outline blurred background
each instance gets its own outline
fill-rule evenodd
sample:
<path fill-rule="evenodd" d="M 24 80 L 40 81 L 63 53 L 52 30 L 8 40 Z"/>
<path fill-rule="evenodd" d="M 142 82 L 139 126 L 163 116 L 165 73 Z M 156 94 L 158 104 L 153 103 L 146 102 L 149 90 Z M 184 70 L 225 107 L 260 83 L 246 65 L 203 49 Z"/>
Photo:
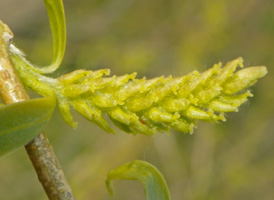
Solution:
<path fill-rule="evenodd" d="M 185 199 L 190 200 L 220 199 L 224 200 L 239 199 L 255 200 L 260 199 L 268 200 L 274 199 L 274 79 L 273 71 L 274 63 L 274 0 L 269 0 L 157 0 L 64 0 L 67 24 L 67 51 L 61 68 L 52 76 L 57 76 L 79 68 L 93 69 L 110 68 L 113 74 L 120 75 L 137 71 L 138 78 L 165 75 L 181 76 L 195 70 L 203 71 L 219 61 L 224 63 L 240 56 L 244 58 L 246 66 L 259 65 L 267 65 L 269 73 L 252 88 L 254 97 L 240 108 L 240 112 L 227 114 L 227 122 L 218 124 L 200 123 L 193 135 L 173 131 L 171 135 L 163 134 L 156 134 L 152 137 L 146 137 L 142 135 L 132 136 L 117 130 L 116 136 L 108 134 L 75 113 L 75 120 L 79 121 L 78 129 L 74 130 L 63 122 L 58 112 L 56 112 L 46 131 L 77 199 L 82 200 L 128 200 L 141 200 L 145 198 L 142 186 L 138 181 L 114 181 L 116 195 L 111 199 L 104 184 L 108 171 L 122 164 L 138 159 L 147 161 L 155 165 L 166 178 L 173 200 Z M 14 42 L 28 55 L 28 59 L 38 65 L 47 65 L 51 60 L 51 35 L 47 15 L 42 0 L 0 0 L 0 19 L 9 25 L 15 35 Z M 0 200 L 46 200 L 47 198 L 38 180 L 25 150 L 21 149 L 0 159 Z"/>

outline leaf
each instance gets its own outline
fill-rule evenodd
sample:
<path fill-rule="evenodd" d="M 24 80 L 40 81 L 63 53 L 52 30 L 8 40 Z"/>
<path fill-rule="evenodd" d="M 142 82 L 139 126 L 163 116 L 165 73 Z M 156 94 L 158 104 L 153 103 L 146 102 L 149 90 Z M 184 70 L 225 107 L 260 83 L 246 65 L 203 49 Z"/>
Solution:
<path fill-rule="evenodd" d="M 53 56 L 51 65 L 47 67 L 39 69 L 41 73 L 50 73 L 56 70 L 60 65 L 62 61 L 64 55 L 66 44 L 66 27 L 64 11 L 63 4 L 62 0 L 44 0 L 44 1 L 47 11 L 49 17 L 50 25 L 52 33 L 53 41 Z"/>
<path fill-rule="evenodd" d="M 112 180 L 117 179 L 133 180 L 137 180 L 141 181 L 145 189 L 146 197 L 147 200 L 171 200 L 167 185 L 163 177 L 159 171 L 152 165 L 149 163 L 140 160 L 136 160 L 126 164 L 122 165 L 115 169 L 109 172 L 108 175 L 106 182 L 106 185 L 111 195 L 113 195 L 113 191 Z"/>
<path fill-rule="evenodd" d="M 55 71 L 60 65 L 63 59 L 65 51 L 66 45 L 66 27 L 64 9 L 62 0 L 44 0 L 48 15 L 49 18 L 53 41 L 53 55 L 51 63 L 49 66 L 41 67 L 34 66 L 34 65 L 27 60 L 25 59 L 25 55 L 13 44 L 10 45 L 10 47 L 11 57 L 15 65 L 15 67 L 17 66 L 26 67 L 35 72 L 40 74 L 51 73 Z"/>
<path fill-rule="evenodd" d="M 62 0 L 44 0 L 44 1 L 47 11 L 49 17 L 50 25 L 52 33 L 53 41 L 53 53 L 52 62 L 50 66 L 39 69 L 40 73 L 50 73 L 55 71 L 60 65 L 62 61 L 64 55 L 66 44 L 66 27 L 64 11 L 63 4 Z"/>
<path fill-rule="evenodd" d="M 52 115 L 55 108 L 56 101 L 54 95 L 53 97 L 41 98 L 29 100 L 0 107 L 0 157 L 24 145 L 25 145 L 41 132 L 47 124 Z"/>

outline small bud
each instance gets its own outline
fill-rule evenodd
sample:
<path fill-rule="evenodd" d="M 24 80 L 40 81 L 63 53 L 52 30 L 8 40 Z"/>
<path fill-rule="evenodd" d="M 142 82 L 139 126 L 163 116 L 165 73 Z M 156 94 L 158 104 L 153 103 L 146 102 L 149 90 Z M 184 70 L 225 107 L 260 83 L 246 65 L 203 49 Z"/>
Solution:
<path fill-rule="evenodd" d="M 74 128 L 76 128 L 78 123 L 77 122 L 73 122 L 73 118 L 70 112 L 70 103 L 66 101 L 61 101 L 59 100 L 58 104 L 59 110 L 65 122 Z"/>
<path fill-rule="evenodd" d="M 267 70 L 265 66 L 262 66 L 258 67 L 250 67 L 239 71 L 235 73 L 235 75 L 223 85 L 225 95 L 226 94 L 232 94 L 237 93 L 255 84 L 259 78 L 261 78 L 267 74 Z"/>

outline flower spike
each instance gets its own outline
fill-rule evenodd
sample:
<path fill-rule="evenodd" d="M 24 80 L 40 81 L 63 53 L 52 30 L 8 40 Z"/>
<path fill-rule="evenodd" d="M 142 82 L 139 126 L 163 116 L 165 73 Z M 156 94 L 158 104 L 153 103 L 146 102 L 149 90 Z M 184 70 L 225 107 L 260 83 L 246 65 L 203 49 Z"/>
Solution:
<path fill-rule="evenodd" d="M 237 68 L 243 68 L 243 58 L 238 58 L 229 62 L 223 67 L 221 63 L 215 64 L 213 67 L 202 73 L 195 71 L 185 76 L 175 78 L 170 76 L 168 77 L 159 77 L 149 80 L 145 78 L 141 79 L 136 79 L 136 73 L 109 77 L 109 70 L 105 69 L 94 71 L 78 70 L 62 76 L 56 79 L 46 77 L 37 72 L 33 71 L 27 62 L 22 62 L 21 56 L 14 56 L 13 61 L 21 65 L 15 65 L 25 85 L 43 96 L 56 95 L 57 101 L 61 114 L 66 122 L 75 128 L 78 123 L 74 122 L 69 109 L 73 108 L 90 121 L 96 124 L 106 131 L 112 133 L 114 132 L 107 121 L 106 116 L 118 127 L 126 132 L 134 134 L 139 133 L 147 135 L 151 135 L 157 132 L 167 132 L 171 128 L 182 132 L 191 133 L 199 120 L 211 122 L 226 121 L 224 113 L 229 112 L 237 112 L 240 105 L 247 101 L 247 98 L 253 96 L 248 88 L 256 83 L 258 79 L 263 77 L 268 71 L 265 66 L 253 67 L 237 70 Z"/>

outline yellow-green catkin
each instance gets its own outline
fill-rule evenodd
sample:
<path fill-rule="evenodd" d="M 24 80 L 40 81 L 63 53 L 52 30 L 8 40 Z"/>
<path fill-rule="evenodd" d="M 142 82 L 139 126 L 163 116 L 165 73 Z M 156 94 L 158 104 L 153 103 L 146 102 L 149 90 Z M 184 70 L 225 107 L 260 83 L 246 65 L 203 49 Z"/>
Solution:
<path fill-rule="evenodd" d="M 266 67 L 262 66 L 250 67 L 238 70 L 238 68 L 243 68 L 243 61 L 241 57 L 227 63 L 222 67 L 221 63 L 215 64 L 213 67 L 202 73 L 195 71 L 187 75 L 180 77 L 159 77 L 148 80 L 146 78 L 136 79 L 136 73 L 109 77 L 109 70 L 105 69 L 94 71 L 78 70 L 62 76 L 56 79 L 49 78 L 37 73 L 26 73 L 27 69 L 31 71 L 31 67 L 26 64 L 25 66 L 17 65 L 17 69 L 26 86 L 45 96 L 54 92 L 56 96 L 60 111 L 65 121 L 72 126 L 76 127 L 70 112 L 71 106 L 90 121 L 93 122 L 108 132 L 114 132 L 105 118 L 108 116 L 113 123 L 126 132 L 134 134 L 139 133 L 147 135 L 151 135 L 157 132 L 168 132 L 170 128 L 187 133 L 192 133 L 196 125 L 198 120 L 211 122 L 226 121 L 224 113 L 229 112 L 237 112 L 240 105 L 247 101 L 247 98 L 253 96 L 248 88 L 256 83 L 258 79 L 263 77 L 267 72 Z"/>

